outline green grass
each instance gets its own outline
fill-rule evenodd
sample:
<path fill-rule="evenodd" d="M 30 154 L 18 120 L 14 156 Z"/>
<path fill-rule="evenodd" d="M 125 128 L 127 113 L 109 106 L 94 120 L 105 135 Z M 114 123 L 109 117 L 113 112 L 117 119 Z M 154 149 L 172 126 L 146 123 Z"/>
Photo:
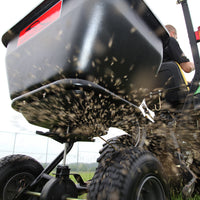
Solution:
<path fill-rule="evenodd" d="M 78 175 L 79 173 L 84 181 L 84 182 L 88 182 L 86 181 L 91 180 L 94 174 L 94 172 L 77 172 Z M 78 196 L 79 199 L 87 199 L 87 194 L 83 194 L 83 195 Z M 76 183 L 77 183 L 74 177 L 72 176 L 74 175 L 70 175 L 71 180 L 75 182 Z M 70 172 L 73 173 L 77 173 L 75 172 Z"/>
<path fill-rule="evenodd" d="M 83 179 L 85 182 L 91 179 L 92 179 L 92 178 L 94 174 L 94 172 L 72 172 L 70 173 L 75 173 L 80 174 Z M 70 175 L 70 177 L 72 180 L 73 181 L 76 183 L 77 183 L 73 176 L 74 175 Z"/>

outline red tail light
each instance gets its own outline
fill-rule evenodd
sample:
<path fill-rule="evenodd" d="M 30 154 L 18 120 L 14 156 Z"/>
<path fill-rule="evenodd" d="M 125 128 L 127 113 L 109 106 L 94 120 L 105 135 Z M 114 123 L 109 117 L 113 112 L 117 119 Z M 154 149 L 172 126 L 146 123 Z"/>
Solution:
<path fill-rule="evenodd" d="M 198 31 L 195 32 L 195 34 L 197 42 L 200 42 L 200 25 L 198 28 Z"/>

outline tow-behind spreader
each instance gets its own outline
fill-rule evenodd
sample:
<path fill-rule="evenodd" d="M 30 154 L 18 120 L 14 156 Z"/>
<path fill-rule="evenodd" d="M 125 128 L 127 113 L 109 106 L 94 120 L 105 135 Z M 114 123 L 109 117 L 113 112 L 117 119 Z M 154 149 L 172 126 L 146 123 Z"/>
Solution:
<path fill-rule="evenodd" d="M 170 187 L 177 191 L 182 191 L 183 197 L 187 198 L 199 190 L 200 161 L 199 108 L 198 89 L 200 65 L 198 51 L 193 52 L 195 60 L 196 73 L 191 85 L 186 84 L 178 65 L 174 62 L 162 63 L 163 55 L 163 49 L 167 46 L 169 37 L 168 33 L 143 0 L 44 0 L 39 6 L 3 35 L 2 42 L 7 48 L 6 64 L 10 95 L 12 102 L 12 107 L 19 112 L 32 124 L 49 129 L 48 132 L 37 131 L 36 133 L 48 137 L 65 144 L 64 150 L 44 169 L 38 161 L 26 155 L 11 155 L 0 159 L 0 200 L 63 200 L 78 199 L 82 193 L 87 193 L 87 200 L 165 200 L 170 199 Z M 100 156 L 97 160 L 98 166 L 92 179 L 84 182 L 79 174 L 72 174 L 78 183 L 74 183 L 69 177 L 71 173 L 65 158 L 75 142 L 82 141 L 93 141 L 95 137 L 106 135 L 109 127 L 116 127 L 126 132 L 126 134 L 106 140 L 100 152 Z M 194 50 L 196 46 L 196 38 L 192 27 L 186 0 L 178 1 L 182 6 L 187 18 L 186 22 Z M 56 175 L 51 173 L 56 167 Z M 62 165 L 58 164 L 63 160 Z"/>

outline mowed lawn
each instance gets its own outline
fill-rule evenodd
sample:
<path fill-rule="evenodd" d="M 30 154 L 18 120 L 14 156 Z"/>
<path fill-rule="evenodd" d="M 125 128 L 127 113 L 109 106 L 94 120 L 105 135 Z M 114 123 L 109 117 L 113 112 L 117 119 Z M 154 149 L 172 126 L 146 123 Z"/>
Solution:
<path fill-rule="evenodd" d="M 80 174 L 84 181 L 88 181 L 88 180 L 92 179 L 92 178 L 94 174 L 94 172 L 81 172 Z M 172 200 L 182 200 L 182 198 L 180 194 L 179 196 L 173 197 L 172 196 Z M 195 195 L 197 196 L 194 197 L 187 200 L 200 200 L 200 196 Z M 86 196 L 88 195 L 83 195 L 78 198 L 81 198 L 86 199 Z M 71 175 L 71 179 L 74 181 L 73 175 L 72 177 Z"/>

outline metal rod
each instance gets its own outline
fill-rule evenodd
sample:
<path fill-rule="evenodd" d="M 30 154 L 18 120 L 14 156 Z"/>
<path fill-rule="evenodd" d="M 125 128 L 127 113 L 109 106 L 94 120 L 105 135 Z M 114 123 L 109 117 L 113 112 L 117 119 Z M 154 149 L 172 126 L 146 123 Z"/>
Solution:
<path fill-rule="evenodd" d="M 179 0 L 178 3 L 180 3 L 182 6 L 184 16 L 186 24 L 186 26 L 190 43 L 192 53 L 195 67 L 195 73 L 194 77 L 192 81 L 192 84 L 190 88 L 190 92 L 193 93 L 195 92 L 198 86 L 198 85 L 200 78 L 200 60 L 198 48 L 197 43 L 193 26 L 192 22 L 188 5 L 187 0 Z"/>
<path fill-rule="evenodd" d="M 33 182 L 30 186 L 32 187 L 34 185 L 39 182 L 39 181 L 43 176 L 43 174 L 49 174 L 57 165 L 63 158 L 64 151 L 63 151 L 54 159 L 56 160 L 52 160 L 54 161 L 48 165 L 41 173 Z"/>
<path fill-rule="evenodd" d="M 65 143 L 64 151 L 63 158 L 63 166 L 67 165 L 66 164 L 67 148 L 68 150 L 69 144 L 67 143 Z M 66 134 L 70 133 L 69 132 L 69 125 L 67 128 L 67 133 Z"/>
<path fill-rule="evenodd" d="M 25 191 L 26 190 L 31 188 L 38 184 L 41 179 L 47 177 L 47 173 L 48 175 L 59 163 L 63 158 L 64 152 L 63 150 L 53 161 L 53 162 L 50 163 L 38 176 L 30 185 L 20 191 L 18 195 L 17 195 L 15 199 L 17 200 L 21 199 L 21 197 Z M 66 151 L 68 153 L 71 149 L 72 148 L 74 143 L 72 142 L 70 142 L 68 147 Z M 49 180 L 49 177 L 48 178 Z"/>
<path fill-rule="evenodd" d="M 33 182 L 30 186 L 31 187 L 38 183 L 43 177 L 44 174 L 49 174 L 59 163 L 63 158 L 64 154 L 64 151 L 62 151 L 53 161 L 53 162 L 48 165 L 41 173 Z M 66 148 L 66 153 L 68 153 L 71 149 L 73 147 L 73 143 L 69 143 L 69 145 L 67 149 Z"/>
<path fill-rule="evenodd" d="M 16 141 L 17 133 L 15 133 L 14 140 L 13 150 L 12 154 L 16 153 L 15 152 Z"/>
<path fill-rule="evenodd" d="M 64 151 L 63 158 L 63 166 L 67 165 L 66 164 L 66 159 L 67 153 L 68 143 L 65 143 Z"/>
<path fill-rule="evenodd" d="M 42 194 L 38 192 L 26 191 L 25 193 L 29 195 L 40 197 L 41 195 Z"/>
<path fill-rule="evenodd" d="M 118 150 L 108 141 L 106 140 L 101 136 L 97 136 L 109 145 L 113 147 L 112 148 L 116 151 Z"/>
<path fill-rule="evenodd" d="M 45 163 L 46 162 L 47 163 L 48 154 L 49 144 L 49 138 L 47 138 L 46 153 Z"/>

